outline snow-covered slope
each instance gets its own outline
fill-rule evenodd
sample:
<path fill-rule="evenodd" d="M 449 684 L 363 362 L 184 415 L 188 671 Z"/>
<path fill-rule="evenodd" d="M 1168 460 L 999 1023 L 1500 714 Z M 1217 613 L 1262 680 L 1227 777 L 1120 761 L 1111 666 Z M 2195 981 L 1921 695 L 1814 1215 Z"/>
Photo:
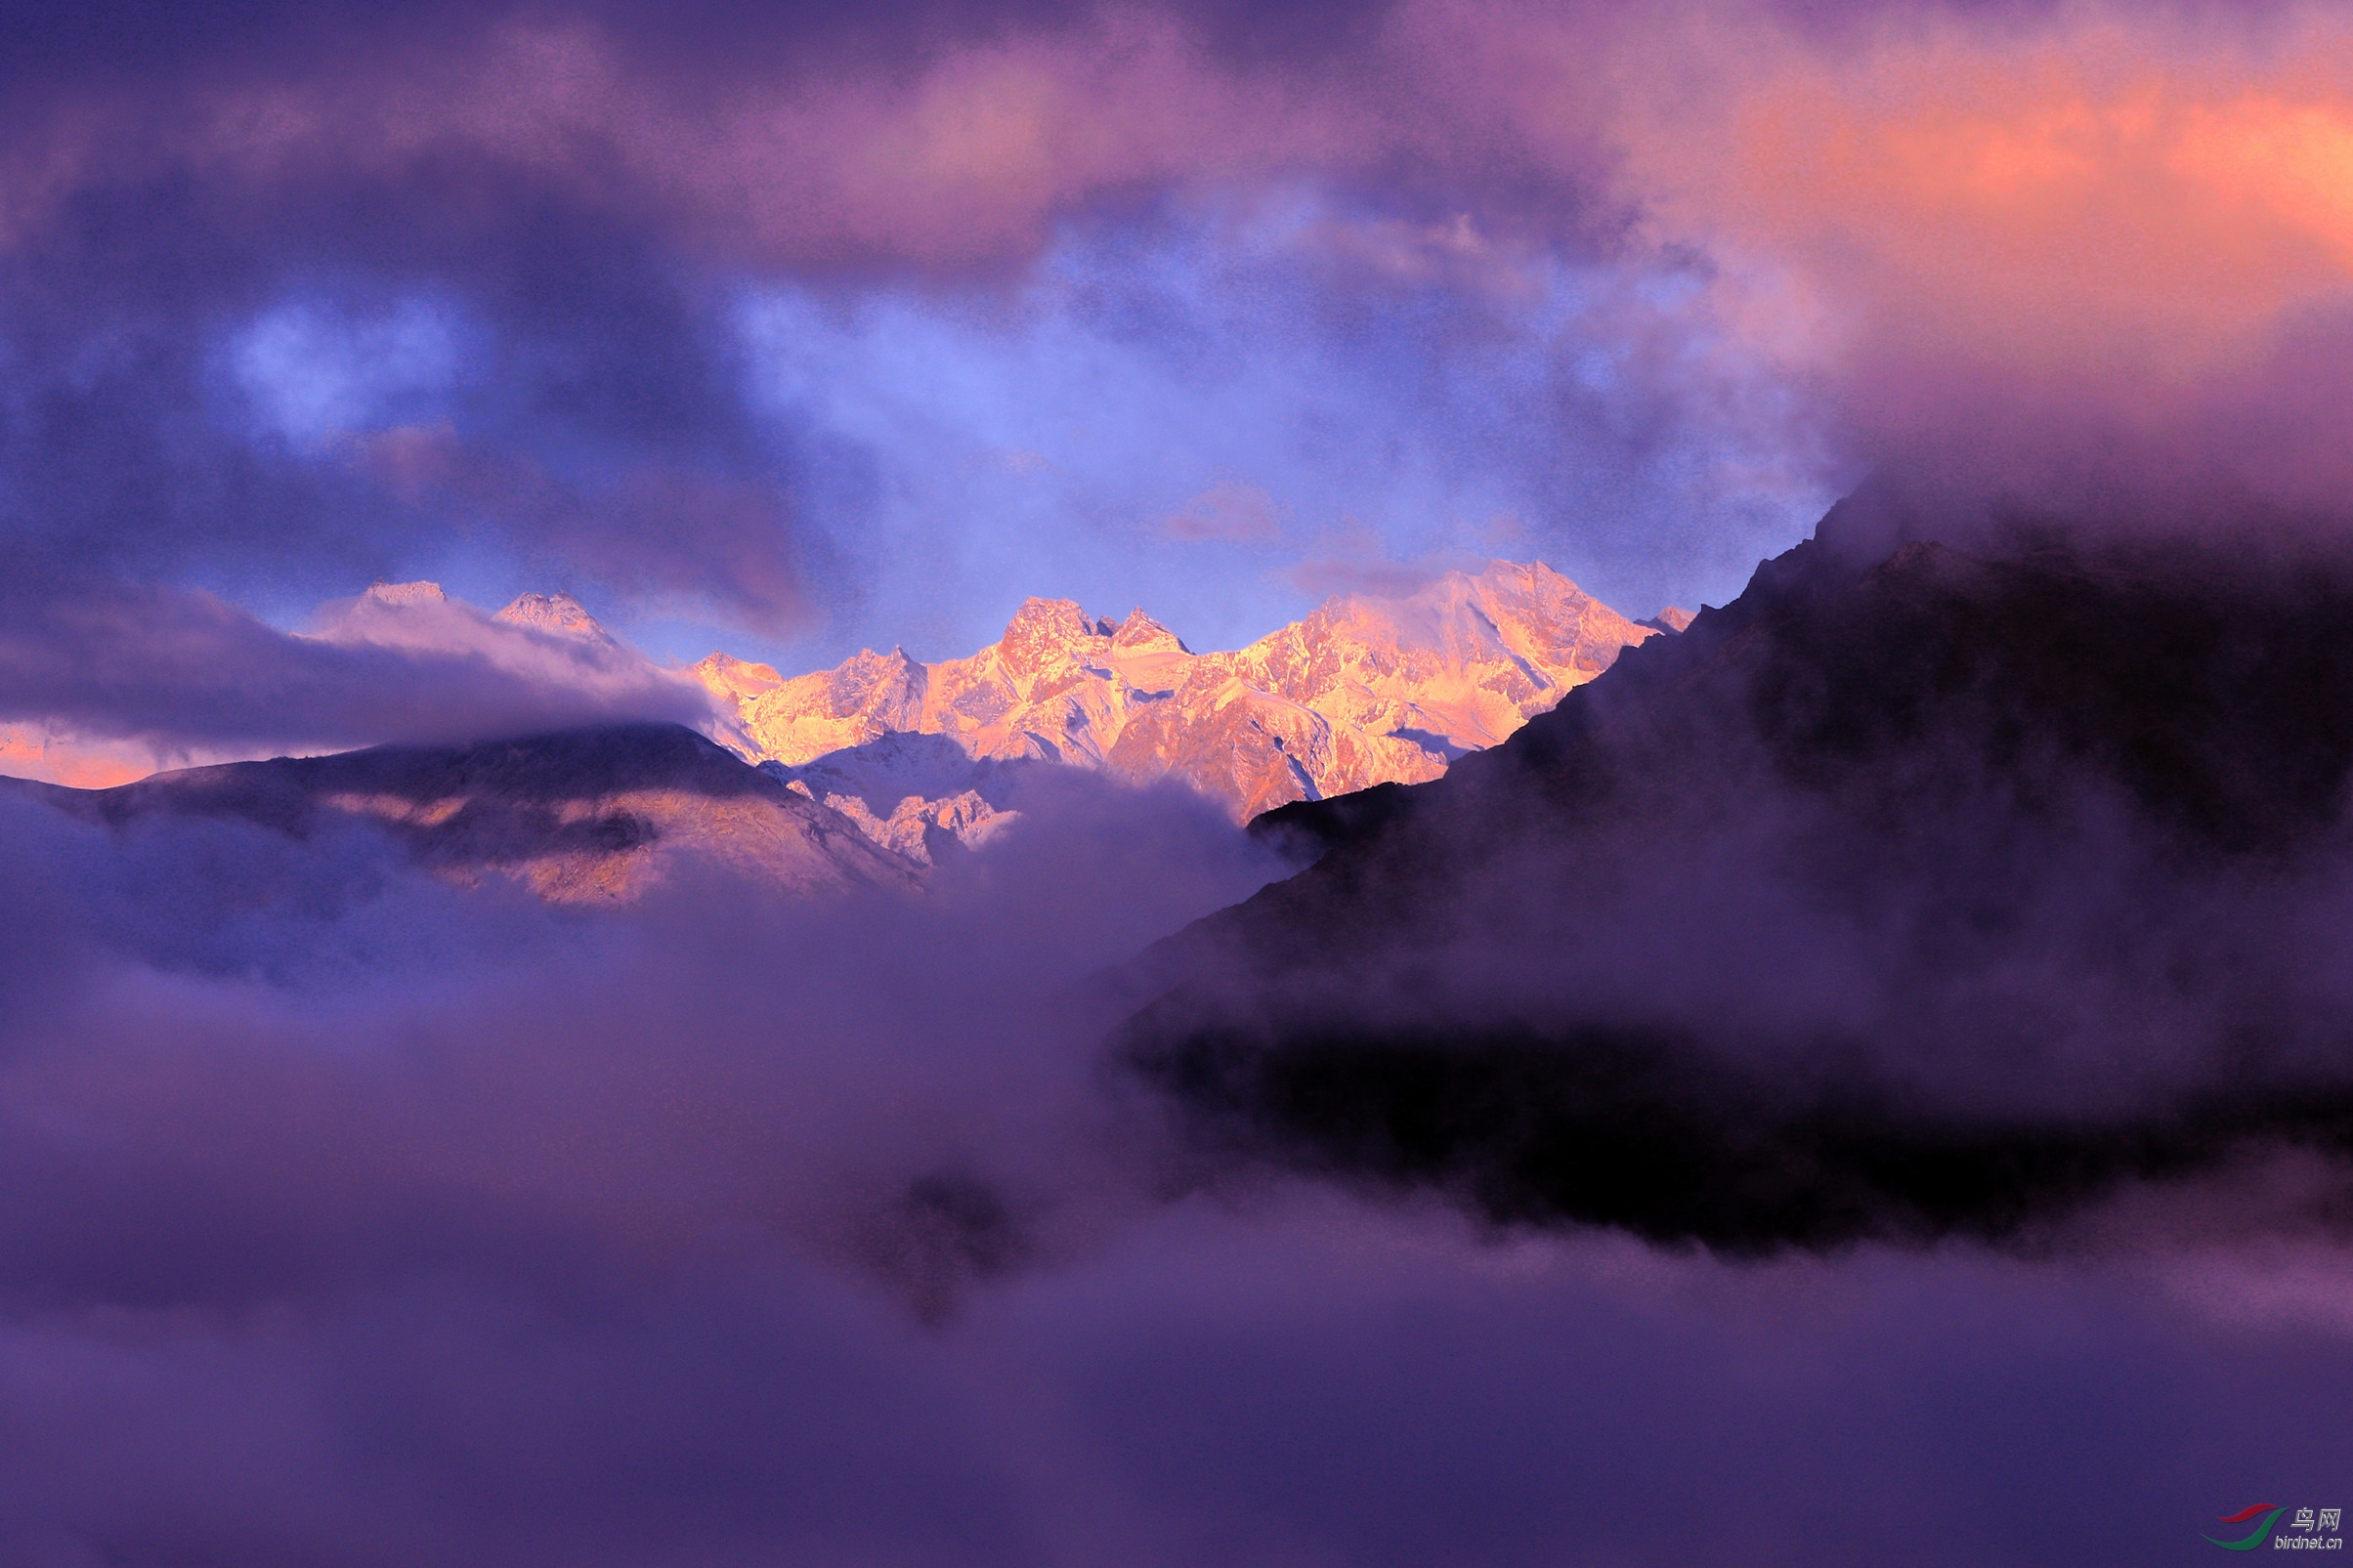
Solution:
<path fill-rule="evenodd" d="M 860 653 L 834 669 L 793 677 L 715 652 L 695 668 L 720 709 L 720 737 L 821 801 L 834 800 L 879 840 L 920 858 L 927 827 L 970 840 L 996 818 L 979 765 L 1027 759 L 1091 768 L 1134 784 L 1174 778 L 1220 801 L 1238 821 L 1291 801 L 1439 776 L 1454 758 L 1494 744 L 1609 664 L 1620 649 L 1658 633 L 1599 603 L 1544 565 L 1496 562 L 1477 573 L 1449 572 L 1406 597 L 1343 596 L 1240 651 L 1197 654 L 1139 609 L 1116 624 L 1064 600 L 1026 600 L 999 641 L 964 658 L 922 664 L 901 651 Z M 908 773 L 909 751 L 877 744 L 891 736 L 938 736 L 954 742 L 955 753 L 922 747 L 921 780 Z"/>
<path fill-rule="evenodd" d="M 524 593 L 494 615 L 494 620 L 553 635 L 566 636 L 603 648 L 618 649 L 618 644 L 577 600 L 561 590 L 553 594 Z"/>
<path fill-rule="evenodd" d="M 901 730 L 794 767 L 771 759 L 758 766 L 790 788 L 847 817 L 877 842 L 922 866 L 932 863 L 943 836 L 974 848 L 1017 821 L 1025 778 L 1058 765 L 1032 758 L 975 758 L 951 737 Z"/>

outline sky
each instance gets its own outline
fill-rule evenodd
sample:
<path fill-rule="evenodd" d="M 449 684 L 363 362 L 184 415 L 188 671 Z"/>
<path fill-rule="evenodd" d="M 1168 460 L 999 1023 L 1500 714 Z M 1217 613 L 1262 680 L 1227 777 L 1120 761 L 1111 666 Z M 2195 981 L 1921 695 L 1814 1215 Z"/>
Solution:
<path fill-rule="evenodd" d="M 702 5 L 249 9 L 181 18 L 145 6 L 16 7 L 0 150 L 0 529 L 12 588 L 58 613 L 124 591 L 210 595 L 285 633 L 374 580 L 433 579 L 484 608 L 561 587 L 659 659 L 691 660 L 714 648 L 807 670 L 868 646 L 957 657 L 993 638 L 1024 596 L 1071 596 L 1098 614 L 1143 606 L 1197 647 L 1239 646 L 1337 592 L 1496 557 L 1544 560 L 1629 615 L 1725 601 L 1872 467 L 1932 457 L 2037 486 L 2105 449 L 2175 476 L 2327 506 L 2352 482 L 2332 430 L 2353 233 L 2342 16 L 2292 4 L 1394 4 L 1344 7 L 897 5 L 832 14 Z M 39 682 L 0 666 L 0 721 L 58 722 Z"/>
<path fill-rule="evenodd" d="M 955 657 L 993 638 L 1023 596 L 1068 596 L 1113 616 L 1141 604 L 1198 647 L 1235 646 L 1348 587 L 1493 557 L 1543 559 L 1628 614 L 1724 601 L 1867 471 L 1927 455 L 2038 483 L 2106 449 L 2310 506 L 2342 497 L 2340 335 L 2353 227 L 2342 172 L 2353 153 L 2341 14 L 2298 5 L 1888 4 L 1033 6 L 739 7 L 297 8 L 14 7 L 0 177 L 0 524 L 12 590 L 56 608 L 139 592 L 212 596 L 282 633 L 377 579 L 432 578 L 482 607 L 561 587 L 661 659 L 713 649 L 813 669 L 868 645 Z M 45 699 L 10 672 L 0 683 L 8 720 L 38 722 Z"/>

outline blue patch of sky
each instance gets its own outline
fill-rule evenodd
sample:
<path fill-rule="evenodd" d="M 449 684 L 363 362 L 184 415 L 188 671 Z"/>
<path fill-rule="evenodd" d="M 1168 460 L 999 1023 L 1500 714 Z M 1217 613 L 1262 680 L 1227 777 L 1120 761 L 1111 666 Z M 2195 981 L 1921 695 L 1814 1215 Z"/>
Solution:
<path fill-rule="evenodd" d="M 1199 647 L 1234 646 L 1306 611 L 1332 574 L 1295 571 L 1305 560 L 1388 562 L 1492 555 L 1543 558 L 1637 615 L 1669 601 L 1729 598 L 1757 559 L 1800 538 L 1830 496 L 1802 473 L 1804 453 L 1772 450 L 1794 404 L 1780 388 L 1657 385 L 1659 376 L 1770 378 L 1770 369 L 1729 356 L 1707 318 L 1705 279 L 1684 269 L 1633 274 L 1534 255 L 1466 264 L 1433 236 L 1373 226 L 1305 199 L 1237 217 L 1211 211 L 1142 229 L 1072 228 L 1013 290 L 747 288 L 739 308 L 754 399 L 791 437 L 801 457 L 807 517 L 835 549 L 837 621 L 800 654 L 815 662 L 861 644 L 900 642 L 924 658 L 959 655 L 994 637 L 1023 596 L 1066 597 L 1114 617 L 1138 603 Z M 1221 485 L 1263 490 L 1280 530 L 1171 528 L 1194 498 Z M 1715 483 L 1728 467 L 1774 477 L 1750 494 Z M 1662 358 L 1658 334 L 1692 340 Z"/>
<path fill-rule="evenodd" d="M 348 445 L 350 438 L 405 425 L 433 426 L 451 421 L 478 384 L 494 349 L 494 333 L 447 291 L 344 287 L 296 291 L 224 336 L 212 357 L 220 421 L 274 456 L 323 471 L 357 504 L 369 490 Z M 496 594 L 513 574 L 512 563 L 469 549 L 459 530 L 419 527 L 410 538 L 382 541 L 393 576 L 435 576 L 463 598 Z M 244 572 L 238 580 L 210 582 L 280 629 L 301 629 L 319 609 L 317 572 Z M 353 579 L 330 590 L 354 596 L 368 584 Z"/>
<path fill-rule="evenodd" d="M 1481 244 L 1466 224 L 1421 229 L 1297 191 L 1245 204 L 1173 207 L 1146 221 L 1074 223 L 1013 285 L 847 287 L 747 281 L 725 307 L 744 353 L 745 396 L 793 480 L 816 616 L 806 637 L 765 641 L 703 619 L 652 615 L 576 582 L 589 608 L 659 656 L 690 659 L 716 646 L 799 670 L 896 643 L 922 658 L 957 657 L 994 638 L 1024 596 L 1065 597 L 1114 618 L 1139 604 L 1198 648 L 1234 647 L 1308 611 L 1326 587 L 1422 559 L 1542 558 L 1630 614 L 1731 597 L 1756 560 L 1800 538 L 1827 503 L 1798 395 L 1714 326 L 1705 270 L 1686 260 L 1594 263 Z M 259 316 L 227 340 L 222 360 L 258 443 L 329 463 L 344 433 L 464 418 L 496 353 L 492 329 L 448 298 L 420 291 L 353 304 L 299 297 Z M 457 529 L 418 531 L 406 566 L 485 606 L 535 587 L 514 560 Z"/>
<path fill-rule="evenodd" d="M 278 440 L 301 451 L 317 452 L 347 433 L 439 414 L 467 364 L 470 333 L 457 311 L 448 301 L 410 294 L 375 311 L 356 312 L 318 300 L 291 301 L 269 310 L 231 337 L 226 352 L 228 370 L 246 398 L 261 436 Z"/>

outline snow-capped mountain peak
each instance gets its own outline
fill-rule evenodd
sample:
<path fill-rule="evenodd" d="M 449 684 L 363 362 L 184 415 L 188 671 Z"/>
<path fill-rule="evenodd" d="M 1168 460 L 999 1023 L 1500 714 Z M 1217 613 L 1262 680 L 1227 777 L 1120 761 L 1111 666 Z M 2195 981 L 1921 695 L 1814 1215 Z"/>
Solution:
<path fill-rule="evenodd" d="M 708 688 L 736 701 L 748 700 L 782 685 L 785 680 L 773 666 L 741 659 L 715 651 L 694 666 L 694 673 Z"/>
<path fill-rule="evenodd" d="M 1237 652 L 1198 654 L 1139 608 L 1116 624 L 1068 600 L 1032 598 L 1019 605 L 1001 639 L 966 657 L 920 664 L 901 651 L 860 653 L 834 669 L 791 678 L 716 652 L 694 668 L 720 707 L 723 739 L 823 799 L 858 800 L 872 835 L 917 857 L 925 827 L 971 841 L 1008 809 L 1027 762 L 1082 766 L 1133 784 L 1174 778 L 1219 801 L 1239 821 L 1289 801 L 1437 777 L 1455 757 L 1494 744 L 1609 664 L 1620 649 L 1659 633 L 1612 611 L 1541 563 L 1493 562 L 1476 573 L 1449 572 L 1406 596 L 1344 595 Z M 943 736 L 970 769 L 915 784 L 886 737 Z"/>
<path fill-rule="evenodd" d="M 1113 633 L 1112 640 L 1115 648 L 1139 653 L 1176 653 L 1189 655 L 1191 651 L 1176 634 L 1147 614 L 1137 606 Z"/>
<path fill-rule="evenodd" d="M 419 605 L 439 605 L 447 603 L 447 595 L 439 583 L 423 580 L 402 583 L 393 583 L 379 580 L 368 587 L 360 598 L 364 606 L 391 609 Z"/>
<path fill-rule="evenodd" d="M 1110 641 L 1114 628 L 1107 621 L 1089 616 L 1073 601 L 1031 598 L 1022 602 L 996 647 L 1002 666 L 1014 677 L 1034 680 L 1072 676 L 1092 662 L 1093 645 Z"/>
<path fill-rule="evenodd" d="M 551 594 L 524 593 L 494 614 L 494 619 L 533 630 L 610 645 L 614 641 L 603 627 L 579 603 L 567 593 L 559 591 Z"/>

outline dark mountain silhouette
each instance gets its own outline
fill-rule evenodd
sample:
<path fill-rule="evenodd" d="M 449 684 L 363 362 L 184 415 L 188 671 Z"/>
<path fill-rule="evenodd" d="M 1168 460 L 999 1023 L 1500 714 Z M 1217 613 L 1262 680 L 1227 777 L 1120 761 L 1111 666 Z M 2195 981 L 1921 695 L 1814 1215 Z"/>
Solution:
<path fill-rule="evenodd" d="M 1314 865 L 1160 946 L 1124 977 L 1151 998 L 1118 1036 L 1123 1059 L 1179 1100 L 1204 1143 L 1377 1182 L 1440 1185 L 1494 1219 L 1599 1222 L 1737 1250 L 1961 1233 L 2004 1239 L 2129 1181 L 2169 1181 L 2291 1151 L 2340 1161 L 2353 1136 L 2353 871 L 2344 804 L 2353 756 L 2353 566 L 2315 543 L 2261 554 L 2190 537 L 2073 532 L 2011 517 L 1956 532 L 1956 549 L 1877 487 L 1835 508 L 1814 539 L 1761 568 L 1740 599 L 1638 649 L 1508 741 L 1430 783 L 1283 807 L 1253 826 Z"/>

